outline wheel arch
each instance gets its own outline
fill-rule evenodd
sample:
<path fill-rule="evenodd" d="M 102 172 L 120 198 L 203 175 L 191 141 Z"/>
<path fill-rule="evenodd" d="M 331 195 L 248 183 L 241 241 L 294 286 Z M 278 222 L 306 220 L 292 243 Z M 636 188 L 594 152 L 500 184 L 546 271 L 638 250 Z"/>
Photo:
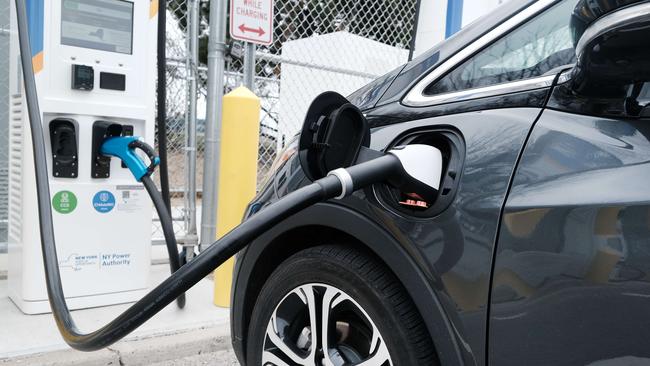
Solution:
<path fill-rule="evenodd" d="M 441 365 L 459 365 L 463 363 L 456 336 L 439 300 L 438 294 L 431 285 L 434 279 L 428 278 L 407 253 L 403 245 L 383 229 L 366 217 L 357 212 L 342 206 L 328 203 L 315 205 L 289 218 L 252 242 L 244 252 L 240 253 L 236 264 L 233 285 L 231 319 L 232 342 L 238 358 L 244 362 L 246 353 L 244 340 L 248 330 L 250 318 L 257 297 L 268 277 L 277 266 L 296 252 L 311 247 L 334 242 L 350 245 L 358 245 L 360 249 L 369 253 L 386 265 L 403 285 L 422 317 L 436 349 Z M 306 242 L 305 237 L 313 238 Z"/>

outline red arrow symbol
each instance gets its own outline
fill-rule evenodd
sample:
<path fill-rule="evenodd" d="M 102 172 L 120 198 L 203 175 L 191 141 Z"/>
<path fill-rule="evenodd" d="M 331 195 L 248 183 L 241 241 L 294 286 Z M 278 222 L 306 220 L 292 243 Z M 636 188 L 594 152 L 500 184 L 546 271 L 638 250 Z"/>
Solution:
<path fill-rule="evenodd" d="M 243 33 L 247 32 L 256 33 L 259 35 L 257 36 L 261 36 L 265 34 L 264 30 L 260 27 L 257 29 L 246 27 L 244 23 L 243 23 L 237 28 Z"/>

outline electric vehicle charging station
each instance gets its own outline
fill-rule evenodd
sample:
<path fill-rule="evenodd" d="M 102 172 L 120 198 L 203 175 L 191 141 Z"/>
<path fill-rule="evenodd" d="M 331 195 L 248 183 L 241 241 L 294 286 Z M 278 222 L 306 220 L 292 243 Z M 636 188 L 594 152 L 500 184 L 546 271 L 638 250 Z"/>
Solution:
<path fill-rule="evenodd" d="M 155 105 L 157 1 L 101 0 L 35 0 L 27 2 L 30 42 L 46 149 L 52 210 L 58 247 L 58 262 L 69 307 L 74 309 L 137 301 L 147 291 L 150 262 L 152 207 L 147 192 L 120 160 L 100 154 L 101 143 L 109 136 L 139 136 L 147 143 L 153 146 Z M 31 137 L 22 79 L 18 41 L 14 35 L 11 44 L 10 176 L 9 261 L 8 281 L 10 298 L 26 314 L 50 312 L 44 273 Z M 17 35 L 15 6 L 12 1 L 12 34 Z"/>

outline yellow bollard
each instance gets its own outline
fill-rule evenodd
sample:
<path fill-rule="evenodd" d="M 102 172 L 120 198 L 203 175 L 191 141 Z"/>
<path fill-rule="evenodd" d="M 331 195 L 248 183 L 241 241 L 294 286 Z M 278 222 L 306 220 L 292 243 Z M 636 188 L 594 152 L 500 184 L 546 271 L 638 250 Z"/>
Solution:
<path fill-rule="evenodd" d="M 256 183 L 259 131 L 260 99 L 248 89 L 242 86 L 225 95 L 223 101 L 219 174 L 218 175 L 218 201 L 216 229 L 218 238 L 230 231 L 240 223 L 247 205 L 256 193 Z M 214 305 L 222 307 L 229 307 L 234 262 L 234 258 L 230 258 L 214 271 Z"/>

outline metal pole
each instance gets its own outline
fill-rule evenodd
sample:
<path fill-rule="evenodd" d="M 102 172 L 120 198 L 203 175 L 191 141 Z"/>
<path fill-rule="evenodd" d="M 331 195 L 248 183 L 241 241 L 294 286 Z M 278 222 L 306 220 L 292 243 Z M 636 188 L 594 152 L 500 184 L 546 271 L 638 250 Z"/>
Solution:
<path fill-rule="evenodd" d="M 412 60 L 414 56 L 416 41 L 416 37 L 418 33 L 418 29 L 420 14 L 420 9 L 422 4 L 422 0 L 416 0 L 415 7 L 415 11 L 412 24 L 411 31 L 411 38 L 409 42 L 409 52 L 408 61 Z"/>
<path fill-rule="evenodd" d="M 189 66 L 188 70 L 189 92 L 189 115 L 187 127 L 186 152 L 186 192 L 184 201 L 186 212 L 186 234 L 183 244 L 186 249 L 186 257 L 188 261 L 192 259 L 194 252 L 194 248 L 198 243 L 196 219 L 196 133 L 197 106 L 198 52 L 199 8 L 198 0 L 189 0 L 189 43 L 188 54 Z"/>
<path fill-rule="evenodd" d="M 184 171 L 183 192 L 183 214 L 184 234 L 188 232 L 189 225 L 188 204 L 188 178 L 189 174 L 188 167 L 188 158 L 187 151 L 189 131 L 190 117 L 192 109 L 191 101 L 192 97 L 191 80 L 193 77 L 192 57 L 191 24 L 191 16 L 192 12 L 190 3 L 188 2 L 187 6 L 186 17 L 187 20 L 185 30 L 185 43 L 184 68 L 186 83 L 185 82 L 184 104 L 185 108 L 184 119 L 184 146 L 183 167 Z M 182 240 L 184 241 L 184 236 Z"/>
<path fill-rule="evenodd" d="M 243 83 L 245 87 L 254 92 L 255 63 L 255 49 L 256 47 L 254 43 L 250 43 L 246 42 L 245 45 L 244 66 L 243 69 Z"/>
<path fill-rule="evenodd" d="M 200 251 L 202 246 L 211 244 L 216 239 L 218 172 L 220 157 L 220 145 L 222 101 L 224 86 L 225 49 L 226 31 L 226 18 L 227 0 L 210 0 L 210 16 L 209 20 L 210 28 L 208 48 L 207 110 L 206 117 L 203 186 Z"/>

